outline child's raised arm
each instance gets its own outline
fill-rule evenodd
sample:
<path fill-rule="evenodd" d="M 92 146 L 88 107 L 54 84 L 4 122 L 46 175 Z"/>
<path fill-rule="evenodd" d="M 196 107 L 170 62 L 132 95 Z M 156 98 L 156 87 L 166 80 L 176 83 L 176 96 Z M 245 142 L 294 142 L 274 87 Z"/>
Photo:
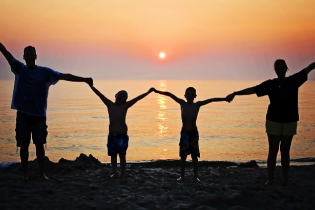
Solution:
<path fill-rule="evenodd" d="M 182 104 L 186 102 L 184 100 L 177 97 L 173 94 L 169 92 L 167 92 L 156 90 L 154 87 L 154 92 L 164 95 L 171 97 L 172 99 L 181 105 Z"/>
<path fill-rule="evenodd" d="M 131 100 L 127 102 L 126 101 L 127 108 L 129 108 L 135 104 L 137 102 L 145 97 L 150 93 L 155 90 L 153 89 L 155 88 L 150 88 L 146 93 L 142 94 Z"/>
<path fill-rule="evenodd" d="M 228 101 L 227 98 L 210 98 L 212 99 L 203 100 L 205 101 L 200 101 L 196 103 L 197 105 L 202 106 L 212 102 L 215 102 Z"/>
<path fill-rule="evenodd" d="M 101 92 L 97 90 L 94 86 L 90 85 L 90 87 L 95 93 L 95 94 L 99 96 L 99 97 L 107 107 L 108 107 L 113 104 L 113 102 L 104 96 Z"/>

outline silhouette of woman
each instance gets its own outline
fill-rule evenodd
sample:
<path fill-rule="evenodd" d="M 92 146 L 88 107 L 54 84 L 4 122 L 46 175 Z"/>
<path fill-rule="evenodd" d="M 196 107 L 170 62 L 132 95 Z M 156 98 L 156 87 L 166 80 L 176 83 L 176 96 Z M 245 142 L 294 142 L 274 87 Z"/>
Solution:
<path fill-rule="evenodd" d="M 265 185 L 272 184 L 276 163 L 277 154 L 280 146 L 281 156 L 281 163 L 284 181 L 283 183 L 285 186 L 288 182 L 290 159 L 290 149 L 292 140 L 297 130 L 297 121 L 299 121 L 298 104 L 298 89 L 307 79 L 308 73 L 315 68 L 315 63 L 310 64 L 309 66 L 299 72 L 288 77 L 286 75 L 288 68 L 285 61 L 281 59 L 277 59 L 274 64 L 274 69 L 277 75 L 276 79 L 268 80 L 256 86 L 235 92 L 227 96 L 227 101 L 232 101 L 236 95 L 246 95 L 255 94 L 259 97 L 268 95 L 270 102 L 266 116 L 266 124 L 265 124 L 267 136 L 268 136 L 269 150 L 267 162 L 268 174 L 268 179 Z"/>

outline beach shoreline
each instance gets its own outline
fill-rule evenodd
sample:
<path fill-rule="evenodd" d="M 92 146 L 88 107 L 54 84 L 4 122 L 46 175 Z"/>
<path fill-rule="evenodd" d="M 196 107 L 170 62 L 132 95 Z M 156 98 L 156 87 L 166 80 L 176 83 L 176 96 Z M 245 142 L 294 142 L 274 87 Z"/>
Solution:
<path fill-rule="evenodd" d="M 315 184 L 312 180 L 315 169 L 315 165 L 305 166 L 291 166 L 289 186 L 282 186 L 281 166 L 276 168 L 275 179 L 273 186 L 264 187 L 263 184 L 266 180 L 266 169 L 261 167 L 239 167 L 236 163 L 226 162 L 201 162 L 199 166 L 200 183 L 194 183 L 192 167 L 187 163 L 186 176 L 187 180 L 182 183 L 175 182 L 180 175 L 178 161 L 158 161 L 150 163 L 131 164 L 126 170 L 126 178 L 120 178 L 110 179 L 111 169 L 110 164 L 103 164 L 91 155 L 89 156 L 82 154 L 73 161 L 61 159 L 57 164 L 46 159 L 46 175 L 51 179 L 42 182 L 37 174 L 37 160 L 29 161 L 29 182 L 22 181 L 21 163 L 13 164 L 5 168 L 0 168 L 0 194 L 0 209 L 124 209 L 281 209 L 312 209 L 315 205 L 314 197 L 315 193 Z"/>
<path fill-rule="evenodd" d="M 157 159 L 153 160 L 128 161 L 127 159 L 127 167 L 169 167 L 174 166 L 172 167 L 177 167 L 179 163 L 179 159 Z M 199 160 L 199 166 L 220 167 L 218 166 L 234 167 L 246 162 L 223 161 L 215 161 L 203 160 Z M 294 158 L 290 160 L 290 165 L 293 166 L 307 166 L 315 164 L 315 158 L 311 157 L 307 157 L 305 158 Z M 13 161 L 11 162 L 7 161 L 3 161 L 5 162 L 0 162 L 0 168 L 4 168 L 8 167 L 13 164 L 20 163 L 19 161 Z M 267 162 L 265 161 L 254 160 L 259 167 L 266 168 L 267 166 Z M 192 167 L 192 161 L 189 157 L 186 162 L 188 167 Z M 276 165 L 281 167 L 281 159 L 277 159 Z M 77 159 L 71 160 L 70 160 L 62 158 L 57 162 L 53 161 L 50 162 L 58 163 L 61 159 L 63 160 L 70 161 L 74 161 Z M 109 166 L 111 162 L 103 162 L 99 161 L 103 164 Z M 118 163 L 118 168 L 119 166 L 119 161 Z M 93 154 L 92 157 L 94 158 Z"/>

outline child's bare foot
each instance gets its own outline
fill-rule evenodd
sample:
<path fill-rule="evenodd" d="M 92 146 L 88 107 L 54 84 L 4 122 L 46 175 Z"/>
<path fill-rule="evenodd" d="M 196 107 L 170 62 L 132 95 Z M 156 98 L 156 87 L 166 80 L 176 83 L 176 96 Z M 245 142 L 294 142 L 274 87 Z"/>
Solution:
<path fill-rule="evenodd" d="M 264 186 L 269 186 L 273 184 L 273 181 L 268 179 L 265 183 Z"/>
<path fill-rule="evenodd" d="M 110 177 L 111 178 L 117 178 L 118 176 L 118 174 L 117 173 L 113 173 Z"/>
<path fill-rule="evenodd" d="M 201 181 L 198 177 L 194 177 L 194 181 L 197 182 L 201 182 Z"/>
<path fill-rule="evenodd" d="M 177 182 L 184 182 L 185 181 L 185 177 L 181 177 L 177 179 Z"/>
<path fill-rule="evenodd" d="M 44 174 L 41 174 L 43 175 L 40 175 L 40 180 L 45 181 L 50 179 Z"/>

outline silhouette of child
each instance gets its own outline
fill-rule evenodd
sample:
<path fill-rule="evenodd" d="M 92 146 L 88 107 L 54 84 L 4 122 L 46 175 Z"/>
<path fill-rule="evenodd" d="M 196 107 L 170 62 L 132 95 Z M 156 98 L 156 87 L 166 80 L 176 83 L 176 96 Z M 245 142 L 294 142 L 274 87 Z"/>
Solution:
<path fill-rule="evenodd" d="M 117 177 L 117 155 L 118 153 L 120 158 L 121 172 L 121 177 L 125 177 L 126 157 L 126 152 L 128 147 L 129 139 L 127 134 L 128 128 L 126 122 L 126 118 L 127 110 L 132 106 L 138 101 L 142 99 L 155 89 L 152 88 L 147 92 L 127 102 L 128 94 L 125 90 L 119 91 L 115 96 L 115 102 L 113 102 L 107 98 L 93 86 L 91 85 L 91 89 L 96 93 L 107 107 L 109 116 L 109 131 L 107 147 L 108 147 L 108 156 L 111 156 L 112 173 L 111 177 L 113 178 Z"/>
<path fill-rule="evenodd" d="M 200 181 L 197 175 L 198 171 L 198 157 L 200 157 L 199 145 L 198 143 L 199 139 L 199 135 L 196 124 L 198 114 L 200 107 L 209 103 L 214 102 L 227 101 L 226 98 L 213 98 L 198 102 L 194 103 L 194 99 L 196 98 L 196 89 L 192 87 L 188 87 L 185 92 L 185 97 L 187 102 L 177 97 L 171 93 L 161 91 L 154 89 L 154 92 L 171 97 L 175 101 L 181 106 L 181 111 L 182 125 L 181 136 L 179 146 L 181 161 L 180 165 L 181 177 L 177 181 L 185 181 L 185 164 L 187 155 L 191 154 L 192 162 L 193 160 L 194 176 L 194 181 Z"/>

